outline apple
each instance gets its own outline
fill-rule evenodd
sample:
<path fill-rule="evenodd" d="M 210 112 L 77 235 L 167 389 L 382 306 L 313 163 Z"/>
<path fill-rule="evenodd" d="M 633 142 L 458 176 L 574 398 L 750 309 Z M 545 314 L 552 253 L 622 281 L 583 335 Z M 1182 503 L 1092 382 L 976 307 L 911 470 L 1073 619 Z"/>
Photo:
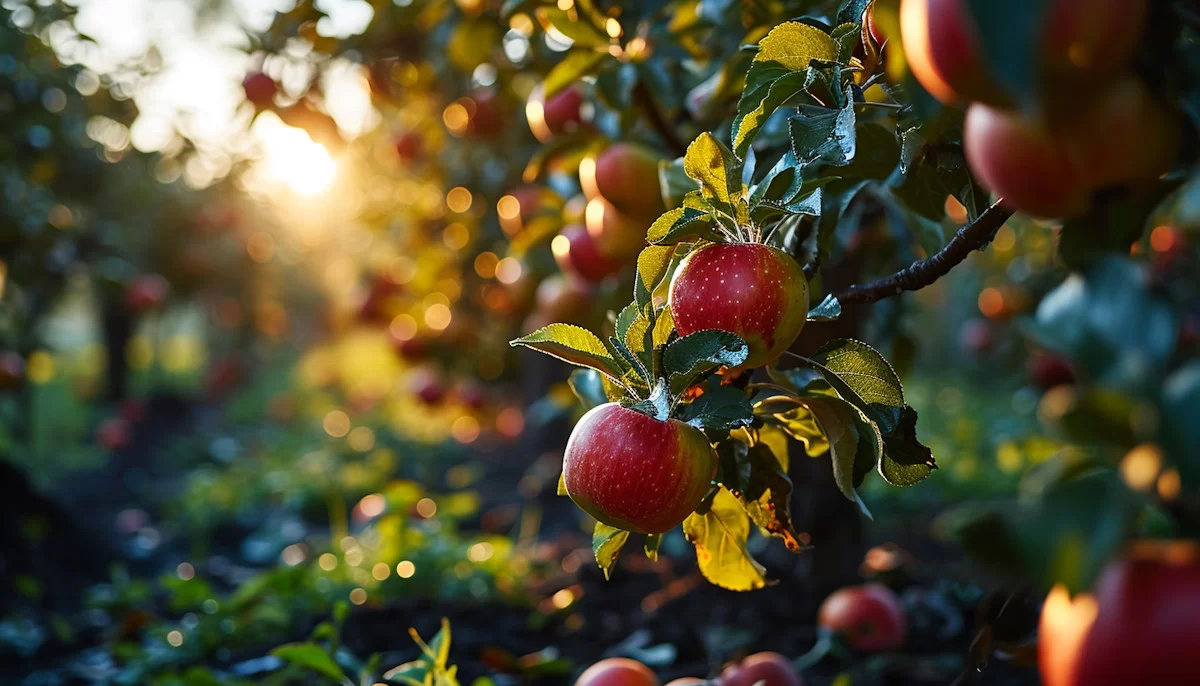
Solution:
<path fill-rule="evenodd" d="M 589 286 L 580 279 L 572 275 L 556 274 L 546 278 L 538 285 L 535 297 L 536 309 L 529 323 L 538 325 L 532 327 L 526 326 L 523 330 L 532 331 L 554 322 L 578 323 L 591 311 L 593 295 Z"/>
<path fill-rule="evenodd" d="M 623 261 L 635 258 L 646 244 L 645 238 L 648 228 L 654 219 L 650 218 L 640 221 L 623 213 L 602 197 L 596 197 L 588 201 L 585 210 L 585 224 L 588 232 L 596 242 L 602 252 Z"/>
<path fill-rule="evenodd" d="M 1090 202 L 1091 185 L 1073 164 L 1067 147 L 1061 139 L 1056 137 L 1038 120 L 1025 115 L 974 103 L 967 110 L 963 132 L 963 145 L 969 167 L 980 184 L 1002 198 L 1006 207 L 1040 217 L 1060 217 L 1078 214 L 1086 210 Z"/>
<path fill-rule="evenodd" d="M 661 155 L 649 148 L 633 143 L 622 142 L 611 145 L 594 158 L 587 158 L 580 164 L 580 181 L 587 198 L 603 197 L 622 212 L 632 216 L 654 219 L 665 211 L 658 174 L 658 166 Z"/>
<path fill-rule="evenodd" d="M 159 274 L 145 274 L 135 278 L 127 287 L 125 291 L 125 303 L 127 308 L 134 313 L 142 313 L 159 308 L 165 303 L 169 294 L 169 283 Z"/>
<path fill-rule="evenodd" d="M 403 287 L 395 282 L 386 274 L 381 273 L 373 276 L 369 287 L 358 308 L 358 320 L 369 322 L 378 322 L 390 320 L 390 311 L 389 302 L 394 296 L 403 291 Z"/>
<path fill-rule="evenodd" d="M 1060 86 L 1080 91 L 1082 85 L 1102 80 L 1125 67 L 1131 60 L 1139 44 L 1145 24 L 1147 0 L 1047 0 L 1046 13 L 1041 19 L 1034 60 L 1043 70 L 1043 80 L 1054 87 L 1046 89 L 1051 94 Z M 1002 105 L 1009 99 L 988 74 L 978 26 L 970 11 L 968 0 L 901 0 L 900 26 L 905 55 L 912 74 L 935 98 L 947 104 L 965 101 L 977 101 L 992 105 Z"/>
<path fill-rule="evenodd" d="M 818 626 L 827 631 L 835 632 L 844 637 L 851 647 L 860 652 L 877 652 L 897 649 L 905 643 L 907 630 L 906 619 L 899 599 L 894 592 L 882 585 L 870 584 L 843 588 L 833 593 L 822 603 L 818 613 Z"/>
<path fill-rule="evenodd" d="M 544 96 L 544 87 L 540 83 L 532 92 L 526 106 L 526 117 L 531 131 L 540 142 L 548 144 L 555 136 L 577 130 L 584 122 L 581 110 L 584 103 L 583 93 L 579 87 L 572 86 L 560 91 L 547 100 Z"/>
<path fill-rule="evenodd" d="M 808 309 L 808 284 L 801 268 L 789 255 L 773 247 L 751 243 L 712 244 L 688 255 L 680 265 L 670 285 L 668 299 L 676 330 L 682 336 L 709 329 L 729 331 L 744 339 L 749 347 L 749 356 L 737 370 L 753 368 L 772 362 L 791 346 L 805 325 Z"/>
<path fill-rule="evenodd" d="M 595 663 L 583 672 L 575 683 L 575 686 L 658 686 L 659 682 L 655 674 L 647 667 L 638 661 L 626 658 L 608 658 Z"/>
<path fill-rule="evenodd" d="M 779 653 L 771 652 L 761 652 L 749 656 L 740 662 L 726 667 L 720 678 L 720 686 L 753 686 L 757 684 L 761 686 L 803 686 L 804 682 L 788 659 Z"/>
<path fill-rule="evenodd" d="M 227 357 L 218 360 L 208 368 L 205 378 L 205 386 L 207 394 L 211 399 L 220 400 L 225 398 L 240 386 L 247 376 L 248 370 L 245 364 L 239 359 L 232 357 Z"/>
<path fill-rule="evenodd" d="M 608 256 L 600 248 L 596 240 L 585 227 L 576 224 L 565 227 L 552 242 L 551 247 L 556 260 L 563 273 L 577 276 L 589 283 L 599 283 L 609 276 L 618 272 L 623 265 L 621 261 Z"/>
<path fill-rule="evenodd" d="M 115 417 L 103 421 L 96 429 L 95 437 L 100 446 L 107 450 L 112 451 L 120 449 L 127 445 L 130 439 L 131 428 L 128 422 L 123 418 Z"/>
<path fill-rule="evenodd" d="M 547 187 L 529 184 L 520 186 L 511 190 L 496 203 L 501 227 L 509 237 L 515 237 L 536 217 L 544 215 L 548 217 L 561 215 L 563 203 L 562 197 Z"/>
<path fill-rule="evenodd" d="M 0 354 L 0 392 L 18 390 L 23 383 L 25 374 L 25 360 L 20 354 L 13 351 L 5 351 Z"/>
<path fill-rule="evenodd" d="M 414 395 L 424 404 L 428 406 L 440 405 L 446 397 L 446 390 L 441 380 L 436 373 L 430 370 L 421 370 L 413 375 L 410 381 L 410 388 Z"/>
<path fill-rule="evenodd" d="M 594 408 L 585 414 L 573 429 L 565 450 L 563 475 L 568 494 L 579 507 L 601 522 L 636 533 L 663 533 L 675 527 L 694 511 L 708 491 L 717 466 L 717 458 L 708 440 L 700 430 L 676 419 L 662 421 L 615 403 L 607 403 Z"/>
<path fill-rule="evenodd" d="M 421 135 L 416 132 L 410 131 L 397 136 L 394 143 L 395 149 L 400 160 L 404 162 L 412 162 L 418 160 L 423 156 L 424 150 L 424 141 Z"/>
<path fill-rule="evenodd" d="M 1132 553 L 1109 564 L 1100 577 L 1092 593 L 1081 593 L 1072 599 L 1065 588 L 1057 585 L 1046 599 L 1040 620 L 1038 652 L 1041 676 L 1045 686 L 1126 686 L 1130 684 L 1193 684 L 1200 669 L 1200 655 L 1195 638 L 1200 635 L 1200 566 L 1194 541 L 1137 546 Z"/>
<path fill-rule="evenodd" d="M 473 110 L 470 114 L 469 131 L 474 135 L 486 137 L 494 136 L 505 130 L 509 117 L 505 106 L 500 97 L 493 89 L 477 89 L 472 91 L 469 97 L 474 106 Z"/>
<path fill-rule="evenodd" d="M 1048 390 L 1057 386 L 1074 383 L 1075 377 L 1072 369 L 1068 362 L 1060 356 L 1052 354 L 1039 354 L 1030 358 L 1028 365 L 1029 378 L 1033 385 L 1043 390 Z"/>
<path fill-rule="evenodd" d="M 257 106 L 262 107 L 270 105 L 279 87 L 273 78 L 261 72 L 254 72 L 245 76 L 242 85 L 247 100 Z"/>

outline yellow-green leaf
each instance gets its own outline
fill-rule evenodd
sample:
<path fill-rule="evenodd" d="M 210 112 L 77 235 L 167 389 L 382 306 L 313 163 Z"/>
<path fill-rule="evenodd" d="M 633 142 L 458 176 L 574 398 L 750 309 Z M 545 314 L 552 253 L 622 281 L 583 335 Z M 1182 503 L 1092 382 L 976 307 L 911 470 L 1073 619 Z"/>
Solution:
<path fill-rule="evenodd" d="M 736 497 L 723 487 L 717 493 L 708 512 L 689 515 L 683 524 L 685 536 L 695 547 L 699 568 L 703 576 L 712 583 L 728 590 L 743 591 L 759 589 L 766 585 L 765 568 L 751 557 L 746 548 L 746 543 L 751 530 L 751 523 L 749 517 Z"/>
<path fill-rule="evenodd" d="M 629 532 L 598 522 L 596 523 L 593 534 L 593 552 L 596 560 L 605 575 L 606 580 L 610 578 L 610 574 L 619 553 L 629 536 Z"/>
<path fill-rule="evenodd" d="M 832 37 L 820 29 L 800 22 L 786 22 L 775 27 L 759 44 L 759 48 L 754 58 L 754 62 L 776 62 L 793 71 L 801 71 L 806 69 L 812 60 L 835 61 L 838 53 L 838 47 Z"/>
<path fill-rule="evenodd" d="M 590 331 L 577 326 L 561 323 L 555 323 L 542 328 L 522 338 L 512 341 L 510 345 L 528 347 L 573 364 L 591 368 L 619 382 L 621 377 L 620 368 L 600 339 Z"/>
<path fill-rule="evenodd" d="M 724 147 L 712 134 L 704 132 L 689 145 L 684 158 L 684 172 L 699 184 L 702 195 L 717 210 L 740 222 L 742 213 L 748 215 L 740 174 L 733 175 L 727 165 L 731 156 Z"/>

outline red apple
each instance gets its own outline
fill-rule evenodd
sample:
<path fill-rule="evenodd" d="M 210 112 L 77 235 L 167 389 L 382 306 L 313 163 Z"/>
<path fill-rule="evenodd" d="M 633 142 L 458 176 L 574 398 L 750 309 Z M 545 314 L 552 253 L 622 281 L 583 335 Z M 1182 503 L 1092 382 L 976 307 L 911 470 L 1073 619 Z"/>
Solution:
<path fill-rule="evenodd" d="M 594 408 L 583 416 L 573 430 L 565 449 L 563 474 L 567 492 L 579 507 L 601 522 L 637 533 L 664 533 L 681 523 L 696 507 L 707 493 L 716 470 L 717 458 L 707 438 L 699 430 L 676 419 L 662 421 L 615 403 L 608 403 Z"/>
<path fill-rule="evenodd" d="M 543 97 L 544 89 L 540 84 L 532 92 L 526 106 L 526 116 L 531 131 L 540 142 L 547 143 L 557 135 L 577 130 L 584 122 L 581 110 L 584 100 L 582 91 L 574 86 L 563 89 L 547 100 Z"/>
<path fill-rule="evenodd" d="M 749 656 L 739 663 L 733 664 L 725 668 L 721 675 L 720 682 L 721 686 L 753 686 L 757 684 L 761 686 L 803 686 L 804 682 L 788 659 L 779 653 L 771 652 L 762 652 Z"/>
<path fill-rule="evenodd" d="M 378 322 L 390 320 L 390 311 L 389 302 L 394 296 L 402 291 L 403 287 L 395 282 L 386 274 L 375 274 L 371 279 L 370 285 L 359 306 L 358 317 L 361 321 Z"/>
<path fill-rule="evenodd" d="M 547 187 L 529 184 L 517 187 L 498 200 L 497 207 L 501 227 L 508 236 L 513 237 L 518 234 L 538 216 L 553 217 L 560 216 L 564 201 L 559 195 Z"/>
<path fill-rule="evenodd" d="M 1077 89 L 1084 83 L 1104 78 L 1128 65 L 1139 43 L 1145 23 L 1146 0 L 1048 0 L 1045 14 L 1040 23 L 1036 55 L 1031 56 L 1044 70 L 1045 81 Z M 1001 106 L 1008 98 L 996 85 L 988 74 L 978 26 L 969 9 L 968 0 L 902 0 L 900 8 L 900 29 L 909 69 L 926 90 L 944 103 L 976 101 Z"/>
<path fill-rule="evenodd" d="M 1049 354 L 1039 354 L 1029 358 L 1028 369 L 1030 380 L 1036 387 L 1045 390 L 1061 385 L 1074 383 L 1075 379 L 1072 369 L 1068 362 L 1060 356 Z"/>
<path fill-rule="evenodd" d="M 477 89 L 471 93 L 469 98 L 473 106 L 473 112 L 470 112 L 469 131 L 474 135 L 488 137 L 499 134 L 505 129 L 510 117 L 506 111 L 506 107 L 496 92 L 490 89 Z"/>
<path fill-rule="evenodd" d="M 968 108 L 964 123 L 963 142 L 966 157 L 972 173 L 983 186 L 1002 198 L 1007 207 L 1041 217 L 1062 217 L 1081 213 L 1089 206 L 1091 185 L 1073 164 L 1067 146 L 1039 121 L 1015 112 L 1006 111 L 975 103 Z"/>
<path fill-rule="evenodd" d="M 244 78 L 242 86 L 247 100 L 257 106 L 262 107 L 269 105 L 274 97 L 278 89 L 276 82 L 269 76 L 261 72 L 254 72 L 249 74 Z"/>
<path fill-rule="evenodd" d="M 125 302 L 128 309 L 135 313 L 143 313 L 160 307 L 166 302 L 169 292 L 169 283 L 159 274 L 146 274 L 136 277 L 127 287 L 125 293 Z"/>
<path fill-rule="evenodd" d="M 1200 671 L 1200 654 L 1196 642 L 1200 632 L 1200 565 L 1195 542 L 1169 543 L 1141 549 L 1108 565 L 1091 593 L 1080 593 L 1073 600 L 1063 586 L 1054 587 L 1044 605 L 1040 621 L 1038 653 L 1041 676 L 1046 686 L 1127 686 L 1131 684 L 1194 684 Z"/>
<path fill-rule="evenodd" d="M 438 375 L 430 370 L 423 370 L 413 375 L 410 381 L 410 388 L 416 397 L 425 405 L 434 406 L 441 404 L 446 397 L 446 389 Z"/>
<path fill-rule="evenodd" d="M 584 211 L 587 230 L 599 247 L 600 251 L 621 261 L 632 261 L 646 245 L 645 235 L 654 218 L 649 218 L 640 221 L 621 212 L 602 197 L 595 197 L 588 202 Z"/>
<path fill-rule="evenodd" d="M 248 371 L 246 365 L 239 359 L 232 357 L 226 357 L 216 361 L 208 368 L 205 379 L 205 388 L 210 399 L 221 400 L 227 397 L 242 384 L 246 377 Z"/>
<path fill-rule="evenodd" d="M 877 652 L 897 649 L 905 643 L 907 629 L 905 615 L 899 599 L 894 592 L 882 585 L 870 584 L 843 588 L 830 595 L 819 608 L 818 624 L 822 629 L 839 633 L 856 650 L 862 652 Z"/>
<path fill-rule="evenodd" d="M 560 268 L 564 274 L 575 275 L 590 283 L 599 283 L 609 276 L 618 272 L 623 265 L 621 261 L 608 256 L 600 248 L 596 240 L 585 227 L 578 225 L 571 225 L 564 228 L 560 234 L 552 241 L 551 248 Z"/>
<path fill-rule="evenodd" d="M 25 373 L 25 360 L 20 354 L 13 351 L 0 352 L 0 392 L 17 390 L 23 384 Z"/>
<path fill-rule="evenodd" d="M 553 322 L 576 323 L 584 318 L 592 308 L 592 293 L 590 287 L 580 279 L 570 275 L 557 274 L 547 277 L 538 285 L 536 293 L 536 315 L 538 320 L 544 322 L 539 326 L 524 329 L 530 331 Z"/>
<path fill-rule="evenodd" d="M 129 443 L 131 430 L 128 422 L 121 418 L 115 417 L 103 421 L 96 429 L 96 440 L 103 449 L 112 451 L 120 449 Z"/>
<path fill-rule="evenodd" d="M 420 159 L 424 152 L 424 139 L 416 132 L 411 131 L 398 135 L 395 140 L 395 149 L 400 160 L 406 162 L 411 162 Z"/>
<path fill-rule="evenodd" d="M 749 347 L 749 357 L 738 369 L 758 367 L 773 361 L 791 346 L 805 324 L 808 310 L 808 284 L 801 268 L 790 256 L 775 248 L 760 244 L 738 243 L 710 245 L 688 255 L 680 265 L 670 286 L 668 299 L 676 330 L 682 336 L 709 329 L 729 331 L 744 339 Z"/>
<path fill-rule="evenodd" d="M 622 212 L 631 216 L 654 219 L 665 210 L 658 174 L 658 165 L 661 155 L 649 148 L 637 144 L 621 142 L 610 146 L 593 159 L 587 158 L 580 166 L 580 177 L 582 188 L 589 198 L 602 197 Z"/>
<path fill-rule="evenodd" d="M 608 658 L 595 663 L 582 673 L 574 686 L 658 686 L 659 682 L 656 676 L 648 667 L 637 661 L 626 658 Z"/>

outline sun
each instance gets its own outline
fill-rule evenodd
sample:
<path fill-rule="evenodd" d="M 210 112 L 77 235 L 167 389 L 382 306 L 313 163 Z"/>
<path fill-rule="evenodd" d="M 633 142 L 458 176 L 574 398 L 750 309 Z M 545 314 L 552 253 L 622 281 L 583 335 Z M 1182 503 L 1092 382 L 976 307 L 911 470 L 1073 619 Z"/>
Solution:
<path fill-rule="evenodd" d="M 313 141 L 307 132 L 302 129 L 290 127 L 273 115 L 262 115 L 254 127 L 261 143 L 264 154 L 260 163 L 264 178 L 271 182 L 282 184 L 299 195 L 314 196 L 327 190 L 333 185 L 339 166 L 325 147 Z"/>

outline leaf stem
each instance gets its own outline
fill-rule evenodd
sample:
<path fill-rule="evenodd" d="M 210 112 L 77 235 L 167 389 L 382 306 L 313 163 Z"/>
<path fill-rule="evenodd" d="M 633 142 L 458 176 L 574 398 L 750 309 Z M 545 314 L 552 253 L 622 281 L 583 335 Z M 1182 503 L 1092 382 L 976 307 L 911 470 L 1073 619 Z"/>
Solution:
<path fill-rule="evenodd" d="M 906 106 L 896 103 L 869 101 L 860 101 L 855 103 L 856 106 L 881 108 L 893 110 L 899 110 Z"/>
<path fill-rule="evenodd" d="M 975 219 L 959 229 L 953 238 L 938 252 L 929 258 L 917 261 L 892 275 L 862 284 L 856 284 L 834 295 L 843 304 L 867 304 L 899 295 L 906 291 L 915 291 L 929 286 L 967 258 L 971 253 L 987 246 L 1004 223 L 1012 216 L 1013 212 L 1002 207 L 999 199 Z"/>
<path fill-rule="evenodd" d="M 642 107 L 651 125 L 663 139 L 671 153 L 676 157 L 682 157 L 686 152 L 688 145 L 679 135 L 675 128 L 668 123 L 659 109 L 650 92 L 643 81 L 639 81 L 635 87 L 633 93 L 635 99 Z"/>

